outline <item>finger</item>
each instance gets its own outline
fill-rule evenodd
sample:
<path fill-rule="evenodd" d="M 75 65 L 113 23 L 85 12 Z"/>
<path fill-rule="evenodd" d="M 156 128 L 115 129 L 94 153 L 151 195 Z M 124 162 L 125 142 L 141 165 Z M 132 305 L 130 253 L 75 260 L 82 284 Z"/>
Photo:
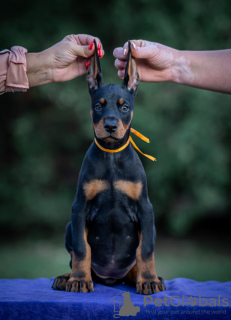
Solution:
<path fill-rule="evenodd" d="M 130 40 L 130 42 L 134 43 L 137 47 L 142 47 L 146 46 L 146 41 L 144 40 L 138 40 L 132 39 L 134 40 Z"/>
<path fill-rule="evenodd" d="M 118 69 L 125 69 L 126 67 L 126 61 L 121 61 L 123 60 L 116 59 L 115 62 L 115 67 Z"/>
<path fill-rule="evenodd" d="M 127 59 L 128 47 L 128 42 L 126 42 L 123 47 L 124 48 L 119 47 L 114 49 L 113 54 L 115 57 L 121 60 L 125 60 Z M 130 40 L 131 44 L 131 49 L 133 55 L 134 52 L 135 51 L 139 51 L 140 47 L 144 47 L 149 46 L 153 43 L 143 40 Z M 137 55 L 137 53 L 135 53 L 136 54 L 132 56 L 136 57 Z"/>
<path fill-rule="evenodd" d="M 73 35 L 75 38 L 78 44 L 84 45 L 88 45 L 95 39 L 97 43 L 101 43 L 100 39 L 97 37 L 91 35 L 83 34 L 79 34 L 77 35 Z"/>
<path fill-rule="evenodd" d="M 81 34 L 77 35 L 72 35 L 75 40 L 77 44 L 85 46 L 89 46 L 91 42 L 95 40 L 97 44 L 97 47 L 100 42 L 102 54 L 104 55 L 104 51 L 103 46 L 99 38 L 97 37 L 92 36 L 90 35 L 84 34 Z M 95 49 L 93 45 L 93 49 L 91 50 L 94 50 Z M 92 52 L 93 53 L 95 51 L 92 51 Z"/>
<path fill-rule="evenodd" d="M 93 55 L 93 54 L 95 50 L 94 46 L 91 51 L 90 49 L 89 51 L 89 46 L 85 46 L 81 45 L 73 44 L 72 49 L 74 53 L 77 57 L 79 56 L 83 57 L 88 58 Z"/>
<path fill-rule="evenodd" d="M 131 52 L 133 57 L 139 59 L 149 59 L 154 57 L 159 51 L 159 50 L 158 46 L 154 43 L 153 43 L 150 45 L 146 46 L 142 46 L 140 47 L 135 44 L 135 42 L 131 42 Z"/>
<path fill-rule="evenodd" d="M 89 47 L 89 45 L 85 46 L 81 45 L 73 44 L 73 48 L 72 49 L 74 52 L 76 56 L 80 56 L 86 58 L 87 58 L 91 57 L 94 53 L 95 51 L 95 47 L 93 43 L 93 46 Z M 103 52 L 101 48 L 102 56 L 104 55 L 104 50 Z"/>
<path fill-rule="evenodd" d="M 113 53 L 114 57 L 120 60 L 124 60 L 125 61 L 127 60 L 127 56 L 125 55 L 124 54 L 124 48 L 120 47 L 118 47 L 114 49 Z"/>
<path fill-rule="evenodd" d="M 127 58 L 128 48 L 128 42 L 126 42 L 123 47 L 123 56 Z"/>
<path fill-rule="evenodd" d="M 124 44 L 123 49 L 123 56 L 126 57 L 128 52 L 128 41 Z M 137 46 L 140 46 L 140 44 L 139 40 L 131 40 L 136 42 L 132 42 Z"/>
<path fill-rule="evenodd" d="M 156 53 L 157 47 L 155 43 L 144 40 L 130 40 L 131 45 L 131 49 L 132 55 L 133 56 L 136 58 L 150 58 L 152 55 L 153 57 L 153 51 L 155 55 Z M 117 48 L 114 50 L 115 52 L 114 56 L 119 59 L 124 60 L 127 55 L 128 51 L 128 42 L 126 42 L 121 51 L 121 48 Z"/>
<path fill-rule="evenodd" d="M 123 47 L 118 47 L 114 49 L 113 54 L 115 57 L 122 60 L 126 60 L 127 58 L 128 46 L 128 42 L 126 42 Z"/>
<path fill-rule="evenodd" d="M 119 70 L 118 73 L 119 78 L 123 79 L 125 74 L 125 69 L 121 70 Z"/>

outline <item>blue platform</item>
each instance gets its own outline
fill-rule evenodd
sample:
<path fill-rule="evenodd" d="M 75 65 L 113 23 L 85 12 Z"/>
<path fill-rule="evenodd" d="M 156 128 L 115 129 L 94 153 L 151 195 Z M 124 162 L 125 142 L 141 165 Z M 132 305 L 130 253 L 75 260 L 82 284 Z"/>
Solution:
<path fill-rule="evenodd" d="M 95 293 L 71 293 L 63 291 L 56 291 L 50 288 L 54 279 L 42 279 L 28 280 L 21 279 L 9 280 L 0 280 L 0 320 L 6 320 L 10 319 L 19 320 L 38 320 L 48 319 L 52 320 L 87 319 L 98 319 L 102 320 L 118 318 L 125 319 L 214 319 L 231 319 L 231 282 L 222 283 L 214 281 L 204 282 L 197 282 L 192 280 L 180 278 L 174 279 L 170 281 L 165 281 L 167 290 L 150 296 L 136 295 L 135 288 L 124 285 L 120 285 L 113 287 L 108 287 L 95 283 Z M 136 315 L 125 316 L 120 315 L 120 310 L 123 305 L 125 292 L 129 292 L 130 299 L 132 306 L 136 306 Z"/>

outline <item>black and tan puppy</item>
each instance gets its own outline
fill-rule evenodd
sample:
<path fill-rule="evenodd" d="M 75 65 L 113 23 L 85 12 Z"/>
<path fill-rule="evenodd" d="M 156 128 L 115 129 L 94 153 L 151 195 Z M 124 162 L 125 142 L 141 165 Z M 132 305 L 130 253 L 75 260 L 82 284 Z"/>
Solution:
<path fill-rule="evenodd" d="M 123 282 L 136 285 L 137 293 L 150 294 L 165 290 L 164 280 L 157 276 L 155 269 L 154 254 L 155 233 L 153 208 L 149 200 L 145 173 L 141 162 L 129 140 L 130 130 L 134 106 L 134 99 L 139 81 L 135 60 L 131 56 L 129 44 L 128 60 L 124 80 L 122 86 L 114 84 L 105 85 L 103 82 L 97 50 L 91 60 L 87 78 L 91 100 L 91 114 L 93 123 L 95 139 L 85 156 L 79 176 L 77 191 L 73 204 L 71 221 L 66 228 L 66 248 L 71 255 L 71 274 L 65 274 L 56 278 L 52 287 L 58 290 L 65 290 L 75 292 L 90 292 L 94 291 L 92 280 L 108 285 L 118 284 Z"/>

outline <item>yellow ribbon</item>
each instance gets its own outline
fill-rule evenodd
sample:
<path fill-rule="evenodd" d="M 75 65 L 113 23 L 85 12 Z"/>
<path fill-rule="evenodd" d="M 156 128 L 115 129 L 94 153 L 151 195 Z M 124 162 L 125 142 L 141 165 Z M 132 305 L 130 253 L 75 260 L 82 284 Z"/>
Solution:
<path fill-rule="evenodd" d="M 130 128 L 130 132 L 131 132 L 137 136 L 141 139 L 148 143 L 150 143 L 150 140 L 140 133 L 134 129 L 132 128 Z"/>
<path fill-rule="evenodd" d="M 157 159 L 149 155 L 143 153 L 136 145 L 131 136 L 129 136 L 129 138 L 125 144 L 121 147 L 117 149 L 112 150 L 104 148 L 100 145 L 96 139 L 95 140 L 96 145 L 103 151 L 110 153 L 115 153 L 119 152 L 123 150 L 128 146 L 129 142 L 131 142 L 134 148 L 143 155 L 153 161 L 157 161 L 155 160 Z M 141 139 L 148 143 L 150 142 L 149 139 L 137 131 L 131 128 L 130 127 L 130 132 L 134 134 L 140 138 Z"/>
<path fill-rule="evenodd" d="M 131 136 L 129 136 L 129 140 L 130 140 L 134 148 L 143 155 L 149 159 L 153 161 L 156 161 L 156 158 L 152 156 L 145 154 L 139 149 L 133 140 Z M 148 143 L 150 142 L 149 139 L 144 136 L 135 130 L 131 128 L 130 131 L 134 134 L 136 135 L 141 139 Z"/>

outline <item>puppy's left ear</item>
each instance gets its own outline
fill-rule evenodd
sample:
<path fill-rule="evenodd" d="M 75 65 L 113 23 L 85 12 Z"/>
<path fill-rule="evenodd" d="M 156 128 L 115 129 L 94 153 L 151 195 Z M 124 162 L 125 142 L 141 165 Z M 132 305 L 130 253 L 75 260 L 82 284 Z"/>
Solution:
<path fill-rule="evenodd" d="M 104 85 L 103 80 L 99 58 L 96 41 L 94 40 L 95 51 L 94 55 L 90 58 L 90 64 L 88 68 L 88 71 L 86 79 L 87 79 L 89 89 L 89 93 L 91 94 L 96 90 Z"/>
<path fill-rule="evenodd" d="M 132 42 L 128 41 L 128 47 L 127 64 L 126 66 L 124 79 L 122 84 L 122 88 L 126 88 L 129 92 L 130 91 L 133 96 L 135 97 L 139 82 L 139 74 L 138 74 L 136 61 L 134 57 L 132 57 L 131 52 L 131 43 Z"/>

